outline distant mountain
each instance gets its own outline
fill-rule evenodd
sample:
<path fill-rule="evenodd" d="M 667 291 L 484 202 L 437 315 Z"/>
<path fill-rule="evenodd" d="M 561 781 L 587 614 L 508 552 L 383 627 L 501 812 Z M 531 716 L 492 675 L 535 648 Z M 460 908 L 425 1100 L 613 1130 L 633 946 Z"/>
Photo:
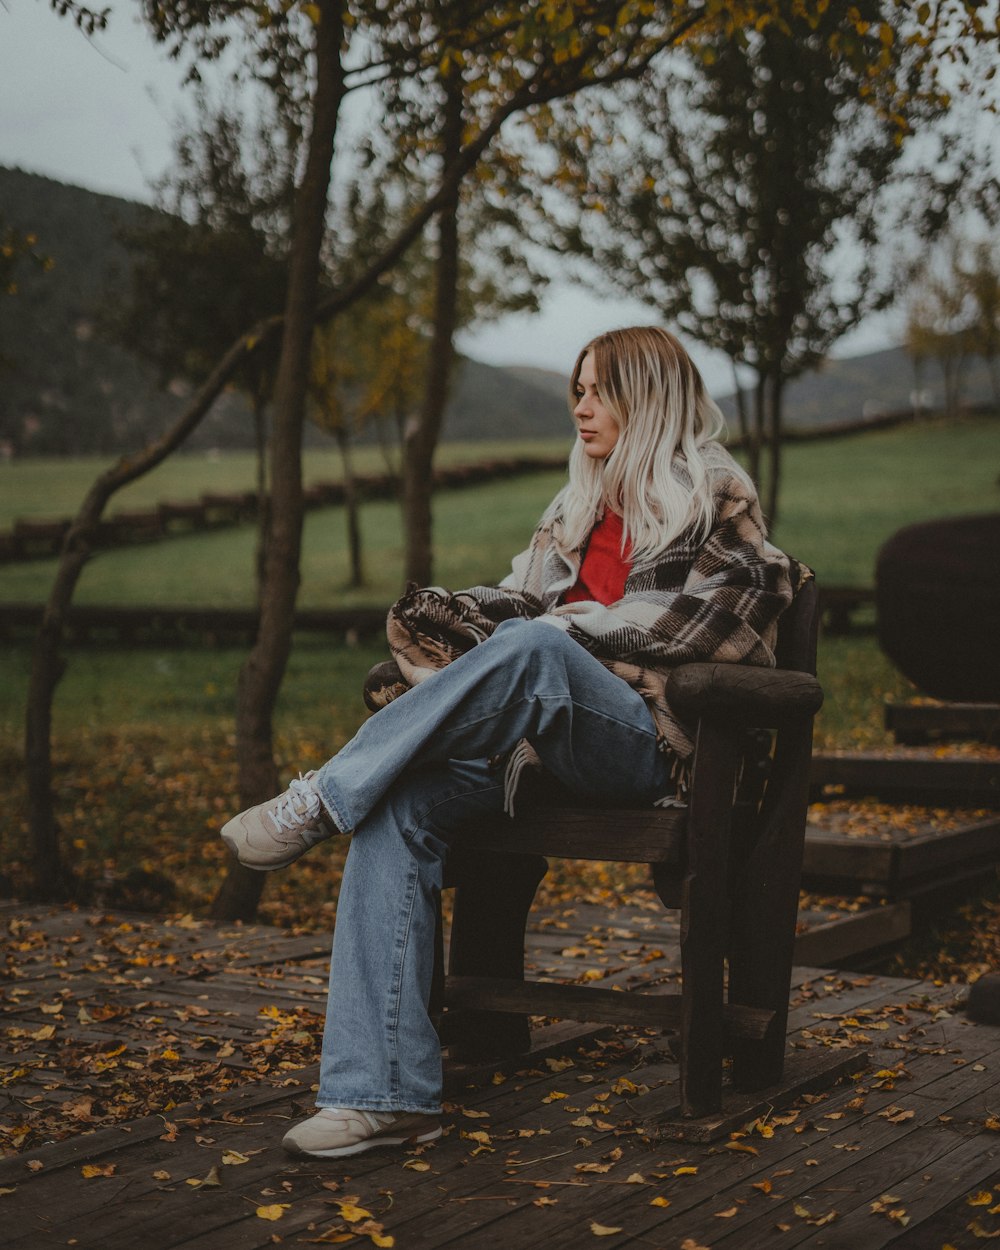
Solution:
<path fill-rule="evenodd" d="M 131 224 L 146 210 L 142 206 L 17 170 L 0 167 L 0 221 L 38 235 L 38 250 L 54 260 L 49 273 L 26 270 L 17 296 L 0 298 L 0 442 L 23 454 L 127 451 L 164 430 L 183 403 L 183 386 L 168 393 L 158 387 L 154 370 L 100 336 L 97 326 L 99 310 L 123 288 L 129 257 L 115 236 L 119 226 Z M 459 362 L 444 425 L 446 439 L 465 440 L 561 436 L 567 432 L 565 405 L 552 399 L 547 389 L 506 370 L 471 361 Z M 253 435 L 248 408 L 237 392 L 222 396 L 187 446 L 253 446 Z M 307 425 L 307 442 L 329 442 L 327 436 Z"/>
<path fill-rule="evenodd" d="M 0 442 L 23 454 L 129 451 L 164 431 L 184 401 L 181 387 L 165 393 L 151 368 L 100 336 L 99 312 L 123 287 L 129 260 L 115 233 L 148 211 L 144 206 L 0 166 L 0 222 L 38 235 L 38 249 L 55 261 L 51 272 L 26 271 L 17 296 L 0 296 Z M 461 440 L 563 436 L 567 431 L 566 378 L 562 373 L 530 367 L 499 368 L 464 359 L 458 368 L 443 428 L 446 439 Z M 818 425 L 908 407 L 915 384 L 912 366 L 901 348 L 834 361 L 790 384 L 785 396 L 789 424 Z M 191 448 L 253 446 L 251 423 L 245 401 L 235 392 L 224 395 L 189 441 Z M 964 394 L 969 403 L 989 401 L 990 393 L 986 368 L 975 363 L 969 367 Z M 934 367 L 928 367 L 921 382 L 926 406 L 940 405 L 942 387 Z M 731 396 L 720 400 L 734 430 L 738 428 Z M 329 439 L 309 426 L 306 439 L 315 444 Z"/>
<path fill-rule="evenodd" d="M 893 348 L 859 356 L 828 360 L 821 367 L 791 382 L 785 391 L 785 406 L 788 425 L 809 427 L 876 416 L 881 413 L 904 410 L 913 406 L 916 390 L 920 391 L 920 407 L 932 409 L 943 407 L 943 387 L 939 369 L 931 362 L 924 366 L 918 383 L 912 361 L 903 348 Z M 964 401 L 971 404 L 989 403 L 992 395 L 988 372 L 983 361 L 973 360 L 967 364 L 962 393 Z M 738 428 L 735 399 L 731 394 L 716 398 L 734 432 Z"/>

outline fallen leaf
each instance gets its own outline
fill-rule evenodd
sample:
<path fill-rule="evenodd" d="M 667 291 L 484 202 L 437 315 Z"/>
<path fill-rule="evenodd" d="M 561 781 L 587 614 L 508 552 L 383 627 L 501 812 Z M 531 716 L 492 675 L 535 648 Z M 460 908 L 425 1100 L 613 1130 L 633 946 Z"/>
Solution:
<path fill-rule="evenodd" d="M 691 1175 L 697 1174 L 698 1170 L 698 1166 L 683 1166 L 675 1169 L 673 1173 L 674 1176 Z"/>
<path fill-rule="evenodd" d="M 552 1091 L 545 1097 L 543 1097 L 541 1101 L 546 1104 L 562 1099 L 566 1099 L 569 1095 L 566 1093 L 558 1091 Z"/>
<path fill-rule="evenodd" d="M 714 1213 L 715 1218 L 726 1218 L 726 1219 L 734 1217 L 738 1212 L 739 1209 L 736 1205 L 726 1210 Z"/>
<path fill-rule="evenodd" d="M 226 1150 L 222 1156 L 222 1164 L 232 1166 L 244 1164 L 250 1162 L 250 1156 L 246 1155 L 234 1150 Z"/>
<path fill-rule="evenodd" d="M 632 1173 L 627 1179 L 625 1183 L 630 1184 L 645 1184 L 647 1183 L 644 1177 L 639 1173 Z"/>
<path fill-rule="evenodd" d="M 610 1163 L 605 1164 L 597 1163 L 584 1163 L 575 1165 L 575 1171 L 582 1173 L 607 1173 L 614 1165 Z"/>
<path fill-rule="evenodd" d="M 730 1141 L 726 1143 L 725 1148 L 733 1151 L 749 1153 L 753 1155 L 759 1154 L 759 1151 L 751 1145 L 740 1141 Z"/>
<path fill-rule="evenodd" d="M 341 1217 L 349 1223 L 355 1223 L 364 1219 L 372 1219 L 373 1217 L 371 1212 L 346 1200 L 340 1201 L 339 1199 L 336 1204 L 338 1206 Z"/>
<path fill-rule="evenodd" d="M 156 1171 L 152 1174 L 152 1178 L 160 1182 L 167 1182 L 172 1179 L 171 1174 L 167 1171 L 161 1169 Z"/>
<path fill-rule="evenodd" d="M 770 1179 L 764 1179 L 758 1182 L 753 1182 L 752 1187 L 765 1194 L 770 1194 L 773 1188 L 773 1185 Z"/>
<path fill-rule="evenodd" d="M 463 1109 L 462 1112 L 463 1116 L 470 1118 L 489 1118 L 490 1113 L 485 1111 L 481 1111 L 469 1109 Z"/>
<path fill-rule="evenodd" d="M 985 1191 L 981 1191 L 973 1195 L 968 1196 L 966 1200 L 967 1204 L 971 1206 L 989 1206 L 993 1201 L 993 1196 L 991 1192 Z"/>
<path fill-rule="evenodd" d="M 41 1160 L 33 1159 L 26 1162 L 26 1167 L 33 1172 L 37 1172 L 43 1169 L 44 1165 Z"/>
<path fill-rule="evenodd" d="M 16 1187 L 0 1187 L 0 1196 L 11 1194 L 16 1192 Z"/>
<path fill-rule="evenodd" d="M 279 1204 L 261 1205 L 256 1208 L 255 1215 L 259 1218 L 270 1221 L 275 1221 L 281 1219 L 291 1204 Z"/>
<path fill-rule="evenodd" d="M 649 1205 L 664 1208 L 671 1206 L 670 1200 L 662 1196 L 657 1196 L 652 1199 Z"/>
<path fill-rule="evenodd" d="M 590 1231 L 596 1236 L 604 1236 L 613 1235 L 622 1231 L 622 1227 L 615 1227 L 605 1226 L 595 1222 L 591 1222 L 590 1227 Z"/>
<path fill-rule="evenodd" d="M 185 1183 L 194 1188 L 220 1186 L 222 1182 L 219 1170 L 219 1165 L 213 1165 L 204 1178 L 188 1178 Z"/>
<path fill-rule="evenodd" d="M 99 1176 L 110 1177 L 116 1173 L 116 1163 L 109 1163 L 104 1165 L 92 1164 L 84 1165 L 81 1169 L 81 1175 L 85 1178 L 91 1178 Z"/>
<path fill-rule="evenodd" d="M 430 1170 L 430 1165 L 422 1160 L 413 1158 L 405 1161 L 402 1166 L 406 1169 L 422 1172 Z"/>

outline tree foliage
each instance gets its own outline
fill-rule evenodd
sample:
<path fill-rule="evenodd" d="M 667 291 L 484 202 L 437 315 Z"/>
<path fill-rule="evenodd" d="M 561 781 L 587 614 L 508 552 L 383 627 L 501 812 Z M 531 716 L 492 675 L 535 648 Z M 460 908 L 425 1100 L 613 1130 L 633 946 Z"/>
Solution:
<path fill-rule="evenodd" d="M 851 25 L 834 6 L 802 17 L 799 5 L 787 1 L 778 17 L 735 36 L 691 39 L 688 64 L 661 66 L 634 91 L 599 109 L 573 110 L 559 153 L 573 188 L 582 190 L 582 212 L 565 230 L 569 244 L 596 258 L 609 281 L 647 300 L 666 321 L 752 370 L 756 378 L 751 470 L 759 477 L 758 447 L 766 436 L 771 449 L 768 513 L 776 516 L 783 388 L 786 382 L 823 358 L 831 345 L 866 313 L 889 301 L 890 287 L 877 281 L 872 258 L 885 212 L 885 191 L 902 150 L 901 136 L 916 119 L 913 99 L 908 118 L 899 114 L 898 80 L 911 72 L 891 23 L 892 6 L 874 1 L 851 6 L 858 19 Z"/>

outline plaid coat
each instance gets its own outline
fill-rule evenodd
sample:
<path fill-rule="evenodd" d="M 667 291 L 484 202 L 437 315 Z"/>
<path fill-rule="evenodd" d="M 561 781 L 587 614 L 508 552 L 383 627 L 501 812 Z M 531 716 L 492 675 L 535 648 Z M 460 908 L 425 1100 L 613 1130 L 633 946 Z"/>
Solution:
<path fill-rule="evenodd" d="M 644 697 L 651 712 L 661 747 L 677 759 L 675 775 L 681 782 L 693 750 L 692 729 L 673 713 L 664 693 L 669 672 L 676 665 L 696 661 L 718 661 L 773 667 L 777 621 L 799 582 L 811 574 L 769 543 L 758 501 L 721 445 L 713 445 L 709 459 L 716 518 L 707 540 L 685 532 L 656 557 L 632 563 L 622 599 L 608 605 L 589 602 L 561 604 L 560 597 L 576 583 L 585 546 L 566 554 L 560 544 L 565 487 L 547 509 L 527 549 L 514 558 L 511 573 L 497 586 L 477 586 L 454 594 L 440 588 L 412 589 L 391 608 L 386 629 L 390 646 L 404 678 L 412 685 L 490 635 L 500 622 L 513 617 L 540 619 L 563 630 Z M 674 471 L 686 477 L 683 460 L 677 460 Z"/>

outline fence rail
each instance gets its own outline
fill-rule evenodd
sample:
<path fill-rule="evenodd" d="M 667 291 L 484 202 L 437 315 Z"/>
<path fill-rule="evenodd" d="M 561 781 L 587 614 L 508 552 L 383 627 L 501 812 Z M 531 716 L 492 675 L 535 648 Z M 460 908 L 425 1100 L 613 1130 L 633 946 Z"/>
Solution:
<path fill-rule="evenodd" d="M 99 522 L 93 540 L 94 549 L 109 549 L 162 540 L 177 535 L 229 527 L 252 521 L 257 515 L 260 499 L 254 491 L 227 493 L 205 493 L 196 501 L 162 501 L 152 509 L 121 511 Z M 565 457 L 522 456 L 487 460 L 437 469 L 433 478 L 437 489 L 456 489 L 524 474 L 565 469 Z M 52 519 L 16 519 L 9 530 L 0 531 L 0 564 L 58 556 L 72 521 L 68 518 Z M 330 480 L 313 483 L 304 490 L 305 507 L 309 510 L 343 504 L 346 495 L 343 482 Z M 358 476 L 354 481 L 359 498 L 370 500 L 395 498 L 399 480 L 389 473 Z"/>

